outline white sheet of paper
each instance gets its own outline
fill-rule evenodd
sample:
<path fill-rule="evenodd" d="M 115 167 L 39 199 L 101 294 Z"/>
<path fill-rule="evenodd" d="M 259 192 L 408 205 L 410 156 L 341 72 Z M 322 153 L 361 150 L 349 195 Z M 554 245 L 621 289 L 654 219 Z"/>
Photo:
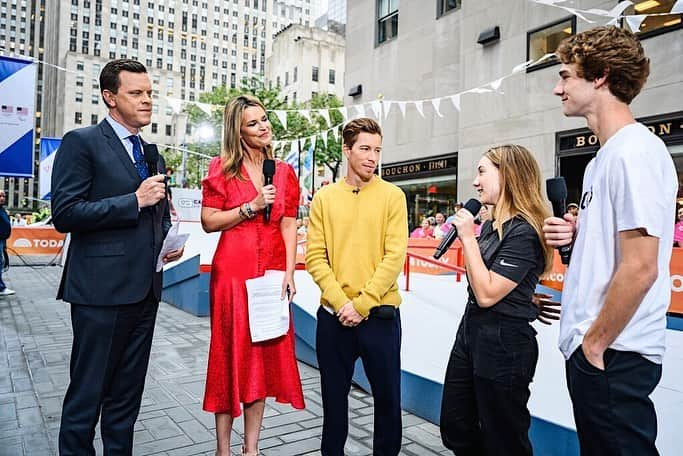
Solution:
<path fill-rule="evenodd" d="M 169 252 L 179 249 L 184 246 L 189 237 L 189 233 L 178 234 L 179 227 L 179 223 L 174 223 L 171 227 L 164 240 L 157 262 L 156 271 L 160 272 L 164 266 L 163 259 Z"/>
<path fill-rule="evenodd" d="M 289 326 L 289 302 L 287 298 L 283 300 L 280 299 L 285 272 L 276 270 L 267 270 L 262 277 L 246 280 L 246 284 L 248 299 L 248 305 L 249 323 L 252 342 L 259 342 L 279 337 L 287 333 Z"/>

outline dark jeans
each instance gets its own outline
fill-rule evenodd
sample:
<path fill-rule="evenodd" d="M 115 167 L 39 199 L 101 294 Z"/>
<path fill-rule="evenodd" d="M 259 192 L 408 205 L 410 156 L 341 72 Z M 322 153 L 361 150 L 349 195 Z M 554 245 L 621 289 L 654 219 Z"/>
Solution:
<path fill-rule="evenodd" d="M 580 446 L 582 456 L 600 455 L 605 456 L 645 456 L 658 454 L 655 444 L 657 432 L 657 421 L 654 406 L 649 397 L 661 378 L 662 366 L 646 359 L 637 353 L 608 349 L 604 355 L 605 370 L 601 371 L 588 362 L 580 346 L 566 362 L 566 374 L 568 387 L 571 398 Z"/>
<path fill-rule="evenodd" d="M 444 382 L 440 426 L 443 444 L 458 456 L 503 455 L 532 455 L 532 449 L 528 434 L 531 419 L 527 404 L 530 394 L 529 385 L 533 378 L 538 356 L 538 348 L 535 336 L 536 332 L 527 321 L 504 316 L 492 311 L 474 312 L 468 311 L 462 319 L 448 365 Z"/>
<path fill-rule="evenodd" d="M 2 279 L 2 275 L 4 267 L 4 252 L 6 241 L 4 240 L 0 240 L 0 291 L 1 291 L 5 290 L 6 286 Z"/>
<path fill-rule="evenodd" d="M 402 428 L 400 398 L 400 356 L 401 334 L 400 314 L 397 309 L 394 319 L 370 318 L 353 328 L 341 325 L 336 317 L 320 307 L 317 314 L 316 348 L 321 378 L 321 388 L 324 415 L 321 451 L 323 456 L 343 456 L 348 432 L 348 400 L 355 361 L 360 357 L 372 390 L 374 405 L 373 455 L 397 456 L 401 448 Z"/>
<path fill-rule="evenodd" d="M 101 433 L 104 451 L 104 455 L 132 455 L 133 429 L 140 408 L 158 305 L 151 290 L 146 299 L 139 303 L 129 305 L 107 306 L 71 305 L 71 316 L 74 335 L 70 363 L 70 382 L 64 400 L 59 438 L 60 456 L 96 455 L 93 444 L 95 428 L 101 413 Z"/>

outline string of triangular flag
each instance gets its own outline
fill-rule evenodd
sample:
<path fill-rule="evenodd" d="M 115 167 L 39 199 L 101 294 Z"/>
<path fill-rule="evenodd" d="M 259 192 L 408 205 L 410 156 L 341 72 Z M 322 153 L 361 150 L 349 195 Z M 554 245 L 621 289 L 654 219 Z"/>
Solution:
<path fill-rule="evenodd" d="M 307 135 L 303 137 L 273 140 L 273 151 L 275 156 L 280 157 L 285 157 L 285 153 L 288 145 L 289 145 L 289 153 L 306 149 L 306 145 L 310 145 L 310 149 L 315 149 L 318 136 L 323 142 L 325 148 L 327 148 L 330 132 L 336 141 L 338 141 L 341 128 L 343 127 L 344 123 L 339 123 L 327 129 L 315 132 L 311 135 Z"/>
<path fill-rule="evenodd" d="M 595 23 L 598 21 L 589 19 L 585 16 L 598 16 L 610 19 L 605 25 L 616 25 L 619 19 L 625 19 L 632 31 L 638 31 L 643 21 L 650 16 L 663 16 L 683 13 L 683 0 L 677 0 L 669 12 L 651 13 L 627 15 L 622 14 L 627 8 L 635 4 L 628 0 L 621 1 L 616 6 L 609 10 L 594 8 L 585 10 L 562 5 L 567 0 L 529 0 L 530 2 L 557 8 L 564 10 L 589 23 Z"/>

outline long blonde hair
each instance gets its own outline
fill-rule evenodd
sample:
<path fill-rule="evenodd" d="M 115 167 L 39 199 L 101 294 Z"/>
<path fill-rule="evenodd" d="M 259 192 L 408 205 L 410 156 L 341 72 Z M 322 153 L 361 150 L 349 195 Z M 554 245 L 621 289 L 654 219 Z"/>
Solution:
<path fill-rule="evenodd" d="M 241 141 L 241 136 L 242 117 L 246 108 L 251 107 L 261 107 L 266 113 L 266 108 L 258 98 L 248 95 L 240 95 L 230 100 L 226 105 L 224 109 L 223 122 L 223 141 L 221 153 L 221 160 L 223 171 L 227 177 L 242 177 L 240 171 L 246 153 L 243 148 Z M 268 159 L 273 159 L 273 154 L 272 145 L 268 144 L 265 149 L 266 155 Z"/>
<path fill-rule="evenodd" d="M 545 263 L 544 272 L 549 272 L 553 263 L 554 253 L 552 248 L 546 245 L 542 231 L 544 220 L 551 215 L 548 207 L 542 196 L 540 168 L 535 158 L 527 149 L 519 145 L 501 145 L 490 149 L 484 154 L 500 172 L 500 194 L 494 207 L 493 216 L 494 220 L 502 220 L 503 216 L 513 217 L 519 215 L 534 228 L 544 252 Z M 502 225 L 500 222 L 497 227 L 498 235 L 502 238 Z"/>

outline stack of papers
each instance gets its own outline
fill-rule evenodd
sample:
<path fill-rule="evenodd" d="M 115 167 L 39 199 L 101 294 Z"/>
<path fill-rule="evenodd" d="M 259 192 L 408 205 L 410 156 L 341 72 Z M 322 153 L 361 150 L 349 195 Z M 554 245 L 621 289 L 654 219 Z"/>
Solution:
<path fill-rule="evenodd" d="M 276 338 L 286 334 L 289 328 L 289 303 L 288 299 L 281 300 L 282 285 L 285 275 L 285 271 L 267 270 L 262 277 L 246 280 L 248 300 L 248 310 L 251 339 L 254 343 Z"/>

